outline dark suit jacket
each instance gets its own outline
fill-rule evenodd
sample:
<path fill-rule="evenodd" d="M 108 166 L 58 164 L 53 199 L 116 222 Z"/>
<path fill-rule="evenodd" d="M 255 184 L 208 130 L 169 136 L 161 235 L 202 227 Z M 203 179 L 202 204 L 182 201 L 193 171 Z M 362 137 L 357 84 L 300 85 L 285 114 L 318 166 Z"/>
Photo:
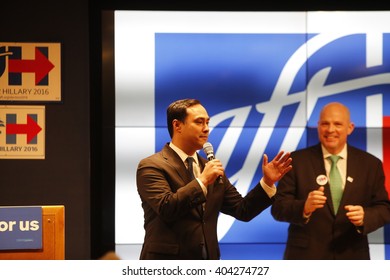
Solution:
<path fill-rule="evenodd" d="M 205 197 L 201 188 L 196 179 L 190 180 L 186 167 L 177 153 L 166 144 L 161 151 L 140 161 L 137 171 L 137 188 L 142 201 L 142 205 L 144 212 L 144 220 L 145 236 L 140 259 L 202 259 L 202 247 L 206 245 L 209 259 L 220 259 L 220 253 L 217 236 L 217 220 L 220 212 L 230 215 L 242 221 L 249 221 L 271 205 L 272 201 L 265 192 L 259 183 L 243 198 L 227 178 L 223 176 L 223 184 L 218 184 L 218 180 L 212 185 L 208 186 L 207 198 Z M 198 155 L 202 171 L 207 160 Z M 199 206 L 206 201 L 205 213 L 199 211 Z"/>
<path fill-rule="evenodd" d="M 347 179 L 339 210 L 336 216 L 334 215 L 329 186 L 325 184 L 325 193 L 327 200 L 325 207 L 314 211 L 307 222 L 302 215 L 305 201 L 309 192 L 319 187 L 316 181 L 317 175 L 326 174 L 321 147 L 321 144 L 291 153 L 293 169 L 289 172 L 279 181 L 274 203 L 271 209 L 271 213 L 276 220 L 290 223 L 288 230 L 288 237 L 284 255 L 285 259 L 370 259 L 367 234 L 381 227 L 386 223 L 390 222 L 390 207 L 389 198 L 384 185 L 385 179 L 382 162 L 372 155 L 348 145 L 347 172 Z M 363 228 L 356 228 L 347 218 L 344 206 L 350 204 L 363 206 L 365 212 Z"/>

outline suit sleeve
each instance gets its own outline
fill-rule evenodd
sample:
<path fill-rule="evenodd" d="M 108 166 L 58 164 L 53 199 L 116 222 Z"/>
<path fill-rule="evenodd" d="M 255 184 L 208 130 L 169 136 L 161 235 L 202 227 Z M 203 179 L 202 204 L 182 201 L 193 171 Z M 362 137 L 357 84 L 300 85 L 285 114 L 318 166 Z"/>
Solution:
<path fill-rule="evenodd" d="M 153 211 L 163 219 L 168 222 L 173 221 L 187 214 L 192 209 L 205 201 L 205 197 L 201 188 L 196 180 L 186 183 L 175 170 L 160 163 L 154 158 L 152 159 L 145 159 L 140 162 L 137 171 L 137 188 L 141 198 L 144 208 L 149 209 L 149 211 Z"/>
<path fill-rule="evenodd" d="M 390 223 L 390 203 L 388 194 L 385 187 L 385 176 L 383 168 L 382 162 L 378 160 L 371 163 L 370 166 L 371 170 L 373 170 L 372 175 L 369 176 L 368 183 L 371 183 L 373 191 L 372 191 L 370 204 L 367 206 L 363 206 L 365 214 L 364 217 L 364 224 L 362 233 L 367 234 L 374 231 L 379 228 L 388 223 Z"/>
<path fill-rule="evenodd" d="M 284 175 L 284 176 L 279 182 L 277 187 L 277 191 L 275 196 L 275 200 L 271 208 L 271 214 L 275 220 L 294 224 L 298 224 L 303 225 L 307 223 L 307 218 L 303 218 L 303 211 L 306 198 L 302 194 L 302 197 L 297 197 L 297 189 L 296 174 L 293 167 L 291 171 Z"/>
<path fill-rule="evenodd" d="M 232 216 L 239 220 L 244 221 L 250 221 L 273 203 L 273 197 L 271 199 L 259 183 L 244 197 L 240 194 L 234 186 L 226 179 L 227 183 L 225 187 L 224 201 L 223 203 L 221 212 Z"/>

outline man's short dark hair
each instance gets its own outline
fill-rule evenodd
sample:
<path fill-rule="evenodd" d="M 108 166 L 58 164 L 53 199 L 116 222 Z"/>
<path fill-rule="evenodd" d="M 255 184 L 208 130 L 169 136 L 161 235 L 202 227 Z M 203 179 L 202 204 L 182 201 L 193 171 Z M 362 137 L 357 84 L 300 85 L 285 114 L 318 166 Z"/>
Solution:
<path fill-rule="evenodd" d="M 172 122 L 176 119 L 184 123 L 187 116 L 187 108 L 188 108 L 195 105 L 201 104 L 199 100 L 195 99 L 183 99 L 172 102 L 168 107 L 167 110 L 167 123 L 169 134 L 172 139 L 173 135 L 173 126 Z"/>

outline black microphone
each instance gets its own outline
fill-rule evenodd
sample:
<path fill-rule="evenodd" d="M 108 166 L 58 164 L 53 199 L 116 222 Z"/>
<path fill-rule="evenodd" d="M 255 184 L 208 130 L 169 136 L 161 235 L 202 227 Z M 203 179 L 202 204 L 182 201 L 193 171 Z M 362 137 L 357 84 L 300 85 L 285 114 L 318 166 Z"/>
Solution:
<path fill-rule="evenodd" d="M 207 142 L 203 144 L 203 150 L 205 153 L 207 157 L 208 161 L 215 159 L 214 154 L 213 147 L 211 143 Z M 223 183 L 223 180 L 221 175 L 219 176 L 218 177 L 218 183 L 221 184 Z"/>

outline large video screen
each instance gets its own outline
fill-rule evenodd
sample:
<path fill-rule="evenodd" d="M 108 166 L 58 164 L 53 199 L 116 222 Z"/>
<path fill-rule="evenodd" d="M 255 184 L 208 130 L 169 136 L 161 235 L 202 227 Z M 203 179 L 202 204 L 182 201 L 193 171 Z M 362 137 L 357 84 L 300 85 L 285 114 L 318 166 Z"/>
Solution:
<path fill-rule="evenodd" d="M 216 156 L 224 163 L 226 175 L 244 196 L 262 176 L 261 165 L 264 152 L 272 159 L 280 150 L 293 151 L 318 142 L 316 126 L 320 108 L 329 101 L 339 101 L 349 106 L 356 129 L 349 139 L 350 143 L 371 153 L 384 161 L 386 172 L 390 174 L 390 12 L 241 12 L 115 11 L 115 95 L 116 179 L 115 234 L 116 250 L 123 259 L 138 259 L 144 236 L 143 213 L 135 179 L 138 161 L 160 150 L 170 139 L 166 125 L 166 108 L 174 99 L 195 98 L 200 100 L 211 116 L 209 141 L 213 144 Z M 289 224 L 276 221 L 271 216 L 268 209 L 250 222 L 241 222 L 223 214 L 219 215 L 218 232 L 222 259 L 282 259 Z M 390 259 L 390 228 L 386 226 L 370 234 L 371 259 Z M 388 192 L 390 184 L 387 180 Z"/>

